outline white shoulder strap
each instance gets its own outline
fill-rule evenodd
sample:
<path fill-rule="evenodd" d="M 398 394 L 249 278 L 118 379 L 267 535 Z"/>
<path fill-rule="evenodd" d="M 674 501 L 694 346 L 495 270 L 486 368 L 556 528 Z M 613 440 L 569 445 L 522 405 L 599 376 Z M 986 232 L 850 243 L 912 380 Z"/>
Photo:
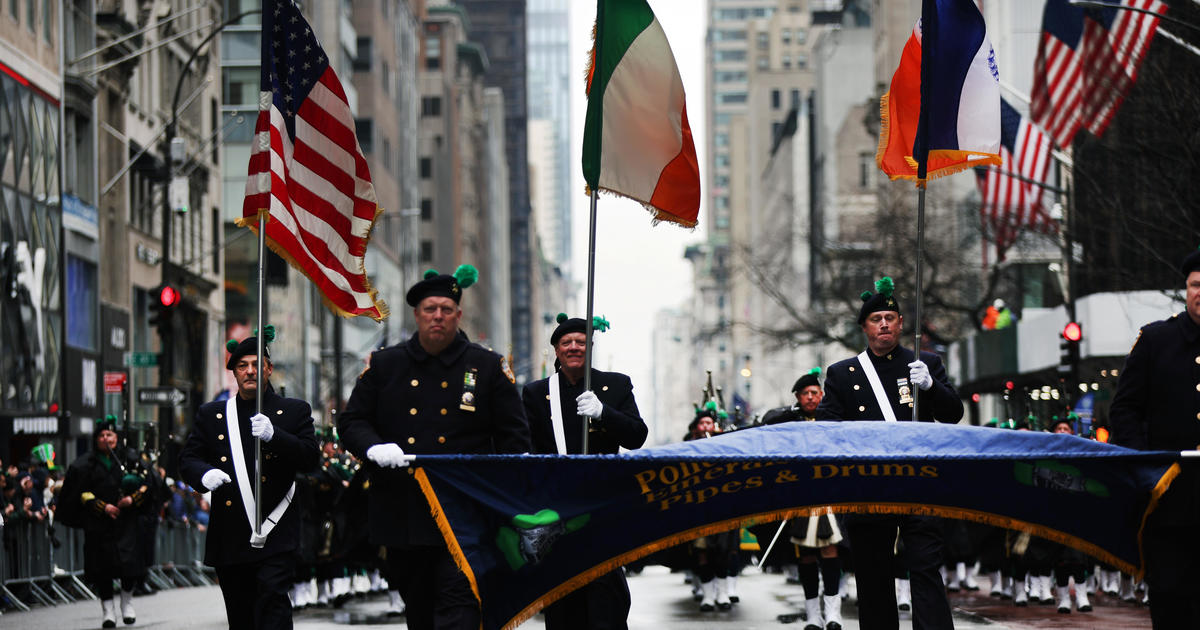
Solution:
<path fill-rule="evenodd" d="M 250 480 L 242 447 L 240 429 L 235 396 L 231 396 L 226 403 L 226 422 L 236 479 L 251 530 L 250 544 L 257 549 L 263 547 L 269 534 L 291 504 L 295 489 L 294 480 L 285 496 L 269 515 L 265 517 L 261 525 L 261 535 L 256 535 L 253 530 L 255 509 L 255 498 L 251 489 Z"/>
<path fill-rule="evenodd" d="M 565 441 L 564 423 L 560 395 L 560 373 L 556 372 L 549 377 L 549 390 L 551 414 L 551 421 L 556 447 L 559 455 L 563 455 L 567 454 L 567 447 Z"/>
<path fill-rule="evenodd" d="M 896 422 L 897 420 L 893 409 L 870 359 L 865 350 L 857 356 L 858 361 L 864 372 L 872 389 L 885 420 L 889 422 Z"/>

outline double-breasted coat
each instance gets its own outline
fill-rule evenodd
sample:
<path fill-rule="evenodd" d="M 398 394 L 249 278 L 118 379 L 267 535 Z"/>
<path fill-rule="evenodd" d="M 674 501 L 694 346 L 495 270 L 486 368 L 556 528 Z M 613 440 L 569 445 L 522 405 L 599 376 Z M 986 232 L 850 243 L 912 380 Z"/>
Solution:
<path fill-rule="evenodd" d="M 588 439 L 588 454 L 617 453 L 622 446 L 630 450 L 640 448 L 646 440 L 648 429 L 640 415 L 633 392 L 633 384 L 628 376 L 614 372 L 605 372 L 593 369 L 591 373 L 592 390 L 603 405 L 602 417 L 591 421 Z M 549 382 L 548 378 L 530 382 L 523 389 L 522 398 L 526 415 L 529 421 L 533 444 L 533 453 L 558 453 L 551 419 Z M 583 379 L 572 385 L 565 376 L 560 375 L 560 399 L 563 417 L 566 452 L 570 454 L 582 453 L 583 420 L 577 413 L 576 399 L 583 391 Z"/>
<path fill-rule="evenodd" d="M 202 404 L 196 415 L 193 428 L 180 455 L 181 477 L 194 488 L 203 489 L 202 477 L 210 469 L 217 468 L 227 473 L 233 480 L 212 491 L 204 561 L 208 566 L 219 566 L 249 563 L 284 552 L 294 553 L 299 547 L 302 507 L 292 504 L 271 532 L 262 548 L 252 548 L 249 541 L 252 527 L 242 500 L 228 436 L 225 400 Z M 262 491 L 264 499 L 262 513 L 264 520 L 284 497 L 298 473 L 314 469 L 319 462 L 320 452 L 315 436 L 310 404 L 302 400 L 281 397 L 268 386 L 262 402 L 262 412 L 275 425 L 272 440 L 262 443 Z M 236 398 L 242 448 L 251 487 L 255 473 L 254 439 L 250 432 L 251 417 L 255 414 L 255 401 Z"/>
<path fill-rule="evenodd" d="M 424 350 L 415 333 L 408 341 L 372 353 L 368 367 L 360 376 L 343 413 L 338 416 L 339 437 L 344 447 L 367 464 L 372 478 L 368 492 L 369 534 L 372 544 L 400 547 L 445 545 L 426 501 L 414 479 L 412 466 L 398 469 L 382 468 L 369 461 L 366 451 L 376 444 L 396 443 L 408 454 L 466 454 L 521 453 L 530 451 L 529 430 L 511 372 L 502 356 L 468 340 L 461 331 L 446 349 L 434 356 Z"/>

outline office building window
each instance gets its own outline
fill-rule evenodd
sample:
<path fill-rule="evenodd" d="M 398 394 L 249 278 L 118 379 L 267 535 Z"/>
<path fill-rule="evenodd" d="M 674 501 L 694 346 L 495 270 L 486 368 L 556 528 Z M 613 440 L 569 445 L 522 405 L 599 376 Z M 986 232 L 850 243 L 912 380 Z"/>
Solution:
<path fill-rule="evenodd" d="M 431 117 L 440 116 L 441 104 L 441 98 L 437 96 L 433 96 L 429 97 L 422 97 L 422 116 Z"/>
<path fill-rule="evenodd" d="M 373 119 L 369 118 L 359 118 L 355 120 L 356 133 L 359 144 L 364 154 L 371 154 L 373 151 Z"/>
<path fill-rule="evenodd" d="M 440 68 L 441 44 L 441 39 L 437 36 L 426 36 L 425 43 L 426 69 L 435 70 Z"/>
<path fill-rule="evenodd" d="M 422 221 L 428 221 L 432 220 L 433 210 L 433 202 L 431 198 L 422 198 L 420 201 L 420 217 Z"/>
<path fill-rule="evenodd" d="M 421 179 L 428 179 L 432 178 L 432 159 L 428 157 L 423 157 L 419 159 L 419 175 Z"/>
<path fill-rule="evenodd" d="M 95 351 L 98 346 L 98 318 L 95 312 L 95 306 L 97 302 L 97 266 L 91 262 L 67 253 L 67 345 L 86 350 Z"/>
<path fill-rule="evenodd" d="M 777 110 L 781 107 L 781 90 L 777 89 L 772 89 L 770 97 L 771 103 L 771 108 Z"/>
<path fill-rule="evenodd" d="M 430 263 L 433 259 L 433 243 L 429 240 L 424 240 L 420 241 L 419 258 L 420 263 Z"/>

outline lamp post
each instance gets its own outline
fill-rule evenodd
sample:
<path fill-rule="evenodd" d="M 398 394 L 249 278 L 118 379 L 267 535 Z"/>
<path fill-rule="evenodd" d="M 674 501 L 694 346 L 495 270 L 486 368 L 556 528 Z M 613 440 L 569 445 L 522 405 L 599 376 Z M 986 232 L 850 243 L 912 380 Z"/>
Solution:
<path fill-rule="evenodd" d="M 182 163 L 186 161 L 186 152 L 181 143 L 175 143 L 178 125 L 179 103 L 183 83 L 199 53 L 210 41 L 224 29 L 250 15 L 262 13 L 261 8 L 243 12 L 219 24 L 195 46 L 182 67 L 175 86 L 170 113 L 170 119 L 165 130 L 163 142 L 163 153 L 165 157 L 162 246 L 162 270 L 161 285 L 171 285 L 176 276 L 171 257 L 171 249 L 174 209 L 171 202 L 170 186 L 174 178 L 176 162 Z M 173 337 L 174 316 L 167 318 L 159 328 L 161 349 L 159 368 L 159 381 L 162 386 L 172 386 L 174 367 Z M 161 407 L 159 440 L 169 439 L 174 406 Z"/>

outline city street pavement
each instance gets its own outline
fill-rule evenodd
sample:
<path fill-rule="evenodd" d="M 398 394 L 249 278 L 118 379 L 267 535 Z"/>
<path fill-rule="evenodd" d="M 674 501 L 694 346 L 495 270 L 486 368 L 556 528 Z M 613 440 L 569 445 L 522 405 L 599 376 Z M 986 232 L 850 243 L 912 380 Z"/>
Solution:
<path fill-rule="evenodd" d="M 664 567 L 652 566 L 628 579 L 634 601 L 628 625 L 633 629 L 652 628 L 656 630 L 706 628 L 724 628 L 742 630 L 773 628 L 803 628 L 803 621 L 783 625 L 776 617 L 803 609 L 803 595 L 799 586 L 786 584 L 782 575 L 762 574 L 749 568 L 739 581 L 740 602 L 729 612 L 700 613 L 681 574 L 668 572 Z M 986 589 L 973 593 L 951 594 L 956 629 L 1025 630 L 1049 628 L 1128 629 L 1150 627 L 1147 608 L 1118 602 L 1102 595 L 1094 598 L 1095 613 L 1060 615 L 1053 606 L 1031 606 L 1023 609 L 987 596 Z M 198 587 L 168 591 L 134 599 L 139 621 L 131 628 L 193 629 L 216 630 L 226 627 L 223 605 L 218 587 Z M 403 629 L 403 617 L 392 619 L 385 618 L 386 596 L 353 600 L 340 610 L 314 608 L 295 613 L 295 627 L 299 630 L 322 630 L 355 625 L 386 625 Z M 0 615 L 0 628 L 28 630 L 69 630 L 99 628 L 100 603 L 92 601 Z M 845 604 L 845 630 L 859 630 L 855 607 Z M 526 630 L 543 630 L 540 615 L 520 626 Z M 911 622 L 902 617 L 900 628 L 911 629 Z"/>

